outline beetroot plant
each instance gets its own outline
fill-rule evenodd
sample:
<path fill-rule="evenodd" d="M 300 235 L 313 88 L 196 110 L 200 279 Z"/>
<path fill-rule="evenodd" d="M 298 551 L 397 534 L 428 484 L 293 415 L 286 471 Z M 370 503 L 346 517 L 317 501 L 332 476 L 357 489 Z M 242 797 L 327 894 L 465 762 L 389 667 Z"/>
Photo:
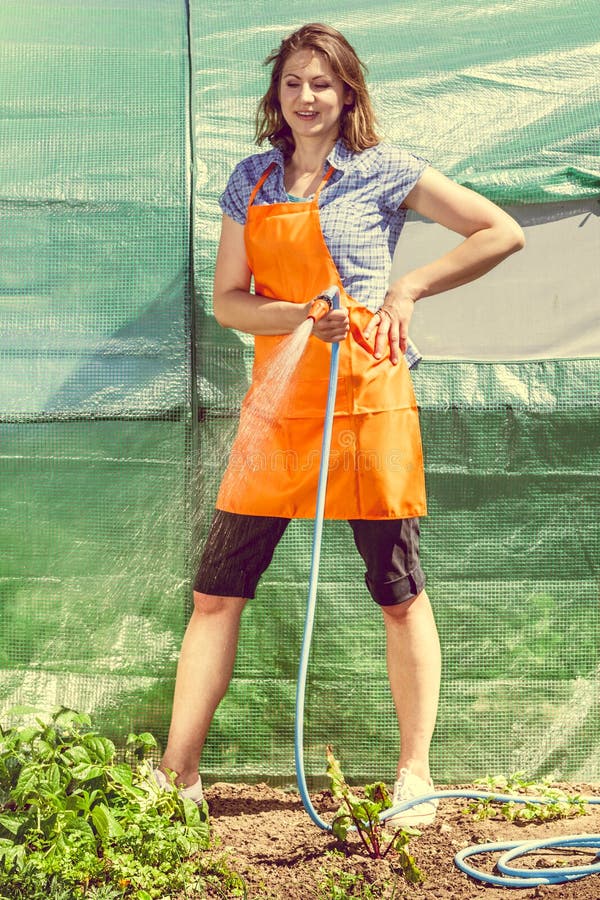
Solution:
<path fill-rule="evenodd" d="M 409 850 L 409 840 L 414 836 L 418 836 L 420 832 L 409 827 L 391 828 L 380 821 L 380 814 L 385 810 L 391 808 L 392 802 L 388 789 L 382 782 L 366 785 L 364 789 L 364 797 L 360 797 L 351 791 L 342 772 L 340 764 L 334 755 L 332 747 L 328 746 L 326 751 L 327 757 L 327 773 L 334 798 L 340 801 L 340 806 L 332 823 L 332 833 L 342 843 L 347 843 L 349 833 L 355 831 L 368 855 L 374 859 L 384 859 L 392 852 L 406 879 L 411 883 L 423 882 L 423 876 Z"/>

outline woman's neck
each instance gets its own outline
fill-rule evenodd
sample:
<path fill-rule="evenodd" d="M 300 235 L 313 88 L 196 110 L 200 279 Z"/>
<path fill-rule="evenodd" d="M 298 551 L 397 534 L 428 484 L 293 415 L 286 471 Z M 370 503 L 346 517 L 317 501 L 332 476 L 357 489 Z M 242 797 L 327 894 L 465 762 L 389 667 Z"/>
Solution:
<path fill-rule="evenodd" d="M 307 197 L 312 195 L 317 189 L 323 178 L 324 164 L 334 145 L 330 139 L 326 141 L 303 140 L 297 141 L 294 152 L 285 165 L 284 182 L 286 190 L 294 195 Z"/>
<path fill-rule="evenodd" d="M 294 151 L 288 163 L 287 168 L 292 171 L 295 175 L 299 176 L 311 174 L 315 175 L 322 172 L 325 161 L 335 145 L 335 141 L 332 142 L 331 138 L 321 141 L 308 139 L 296 138 Z"/>

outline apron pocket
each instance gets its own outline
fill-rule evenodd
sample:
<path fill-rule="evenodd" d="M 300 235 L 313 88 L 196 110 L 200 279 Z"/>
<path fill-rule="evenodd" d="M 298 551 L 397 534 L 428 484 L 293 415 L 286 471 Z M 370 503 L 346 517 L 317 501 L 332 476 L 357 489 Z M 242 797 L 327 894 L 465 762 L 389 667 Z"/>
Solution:
<path fill-rule="evenodd" d="M 367 413 L 378 411 L 412 409 L 416 409 L 416 401 L 410 375 L 405 361 L 401 360 L 396 366 L 392 366 L 388 357 L 365 367 L 361 372 L 359 389 L 353 393 L 353 410 L 355 414 Z"/>

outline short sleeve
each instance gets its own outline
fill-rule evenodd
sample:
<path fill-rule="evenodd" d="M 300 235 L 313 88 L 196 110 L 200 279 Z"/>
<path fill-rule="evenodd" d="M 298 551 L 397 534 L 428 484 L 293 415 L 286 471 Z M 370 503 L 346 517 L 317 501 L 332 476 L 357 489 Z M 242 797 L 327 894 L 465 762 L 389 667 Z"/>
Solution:
<path fill-rule="evenodd" d="M 236 166 L 229 179 L 225 190 L 219 199 L 219 204 L 222 211 L 236 222 L 243 225 L 246 223 L 247 211 L 251 189 L 251 184 L 249 180 L 244 160 Z"/>
<path fill-rule="evenodd" d="M 384 194 L 384 205 L 392 210 L 397 210 L 418 181 L 429 164 L 428 161 L 405 150 L 385 144 L 385 154 L 382 160 L 381 178 Z"/>

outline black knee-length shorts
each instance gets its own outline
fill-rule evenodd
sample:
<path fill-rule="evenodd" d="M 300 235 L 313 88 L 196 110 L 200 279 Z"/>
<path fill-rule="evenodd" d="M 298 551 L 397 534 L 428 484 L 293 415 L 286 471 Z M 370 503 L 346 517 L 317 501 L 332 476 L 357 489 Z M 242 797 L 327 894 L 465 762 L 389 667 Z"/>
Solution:
<path fill-rule="evenodd" d="M 276 547 L 291 519 L 286 518 L 244 515 L 216 509 L 194 584 L 194 590 L 211 595 L 253 598 L 260 578 L 269 565 Z M 349 520 L 356 546 L 366 566 L 365 581 L 368 589 L 375 602 L 382 606 L 396 605 L 417 596 L 425 587 L 425 577 L 419 562 L 419 517 L 388 520 Z"/>

